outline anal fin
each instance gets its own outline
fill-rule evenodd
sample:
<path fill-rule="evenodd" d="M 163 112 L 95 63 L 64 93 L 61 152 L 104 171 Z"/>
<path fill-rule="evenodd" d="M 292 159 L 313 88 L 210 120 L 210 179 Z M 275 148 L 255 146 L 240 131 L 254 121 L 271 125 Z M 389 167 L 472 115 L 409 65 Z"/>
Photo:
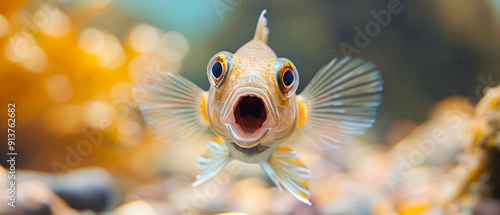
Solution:
<path fill-rule="evenodd" d="M 300 201 L 311 206 L 311 202 L 309 200 L 310 193 L 309 188 L 309 182 L 311 175 L 310 170 L 306 168 L 304 164 L 300 160 L 298 153 L 286 147 L 281 146 L 272 154 L 270 159 L 266 162 L 261 164 L 261 166 L 266 174 L 267 174 L 276 185 L 281 192 L 283 187 L 286 189 Z"/>
<path fill-rule="evenodd" d="M 199 172 L 195 180 L 192 185 L 194 187 L 198 186 L 216 175 L 231 159 L 228 148 L 227 147 L 220 138 L 216 138 L 215 142 L 211 140 L 207 146 L 207 151 L 199 158 L 199 162 L 198 166 Z"/>

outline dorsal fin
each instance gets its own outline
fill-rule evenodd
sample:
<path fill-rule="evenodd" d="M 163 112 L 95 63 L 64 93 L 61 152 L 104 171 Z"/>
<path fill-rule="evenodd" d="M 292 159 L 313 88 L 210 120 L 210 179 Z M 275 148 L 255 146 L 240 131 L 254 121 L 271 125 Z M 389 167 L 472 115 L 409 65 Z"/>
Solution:
<path fill-rule="evenodd" d="M 269 35 L 269 30 L 267 27 L 267 20 L 264 15 L 268 11 L 264 9 L 261 14 L 259 18 L 255 34 L 254 38 L 255 38 L 265 43 L 267 43 L 268 33 Z"/>

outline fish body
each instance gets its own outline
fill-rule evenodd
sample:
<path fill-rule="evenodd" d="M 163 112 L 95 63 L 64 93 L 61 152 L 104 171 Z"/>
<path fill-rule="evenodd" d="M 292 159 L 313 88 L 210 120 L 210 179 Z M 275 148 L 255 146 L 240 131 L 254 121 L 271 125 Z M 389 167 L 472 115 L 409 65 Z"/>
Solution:
<path fill-rule="evenodd" d="M 310 205 L 309 196 L 309 181 L 311 173 L 300 160 L 298 153 L 280 145 L 299 129 L 309 142 L 321 148 L 339 148 L 339 144 L 349 143 L 372 126 L 380 102 L 383 82 L 375 66 L 360 59 L 345 58 L 341 60 L 335 59 L 320 70 L 300 95 L 295 94 L 300 80 L 298 70 L 289 59 L 278 57 L 266 43 L 269 32 L 264 10 L 260 16 L 254 38 L 234 53 L 223 51 L 214 55 L 207 65 L 207 76 L 211 85 L 210 89 L 206 92 L 184 78 L 167 73 L 147 72 L 136 87 L 135 97 L 146 120 L 161 135 L 168 139 L 183 141 L 201 134 L 209 125 L 217 136 L 215 140 L 208 143 L 206 152 L 200 157 L 198 166 L 199 172 L 192 186 L 197 186 L 215 176 L 229 161 L 236 159 L 244 162 L 260 164 L 263 169 L 280 190 L 284 187 L 299 200 Z"/>
<path fill-rule="evenodd" d="M 219 89 L 212 86 L 207 95 L 207 105 L 206 109 L 212 130 L 227 143 L 232 156 L 237 159 L 250 163 L 260 163 L 266 161 L 274 150 L 294 132 L 297 122 L 297 102 L 294 94 L 284 100 L 280 94 L 276 76 L 275 65 L 277 58 L 274 52 L 263 42 L 255 38 L 237 51 L 232 56 L 232 67 L 225 84 L 224 89 Z"/>

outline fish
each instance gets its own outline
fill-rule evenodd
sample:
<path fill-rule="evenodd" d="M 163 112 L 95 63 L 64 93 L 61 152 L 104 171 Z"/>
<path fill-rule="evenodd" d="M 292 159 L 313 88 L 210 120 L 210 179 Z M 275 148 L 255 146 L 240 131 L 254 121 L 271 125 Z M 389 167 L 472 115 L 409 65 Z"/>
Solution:
<path fill-rule="evenodd" d="M 197 167 L 199 171 L 192 186 L 199 186 L 213 177 L 230 161 L 235 160 L 259 165 L 280 191 L 287 190 L 301 202 L 311 206 L 309 186 L 311 171 L 305 166 L 297 152 L 288 147 L 282 146 L 297 129 L 304 137 L 300 144 L 314 145 L 322 149 L 339 149 L 344 144 L 350 143 L 374 124 L 377 110 L 382 100 L 383 81 L 379 70 L 371 63 L 358 58 L 345 57 L 341 59 L 336 58 L 321 68 L 301 93 L 296 93 L 299 83 L 299 70 L 292 61 L 286 58 L 277 56 L 267 43 L 269 32 L 265 15 L 266 9 L 260 15 L 254 37 L 235 52 L 221 51 L 217 53 L 209 60 L 206 73 L 211 86 L 207 92 L 181 76 L 166 72 L 146 71 L 134 87 L 134 98 L 147 123 L 155 130 L 155 134 L 171 141 L 185 142 L 201 135 L 209 126 L 217 137 L 206 145 L 206 150 L 200 158 Z"/>

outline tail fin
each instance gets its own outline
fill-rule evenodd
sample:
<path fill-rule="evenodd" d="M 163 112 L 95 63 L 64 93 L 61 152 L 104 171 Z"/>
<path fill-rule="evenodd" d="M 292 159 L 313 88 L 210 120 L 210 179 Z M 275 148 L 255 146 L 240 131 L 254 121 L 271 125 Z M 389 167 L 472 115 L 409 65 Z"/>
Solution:
<path fill-rule="evenodd" d="M 264 15 L 268 11 L 264 9 L 261 14 L 259 18 L 257 26 L 256 31 L 254 38 L 255 38 L 265 43 L 267 43 L 268 36 L 269 34 L 269 30 L 267 27 L 267 20 Z"/>

